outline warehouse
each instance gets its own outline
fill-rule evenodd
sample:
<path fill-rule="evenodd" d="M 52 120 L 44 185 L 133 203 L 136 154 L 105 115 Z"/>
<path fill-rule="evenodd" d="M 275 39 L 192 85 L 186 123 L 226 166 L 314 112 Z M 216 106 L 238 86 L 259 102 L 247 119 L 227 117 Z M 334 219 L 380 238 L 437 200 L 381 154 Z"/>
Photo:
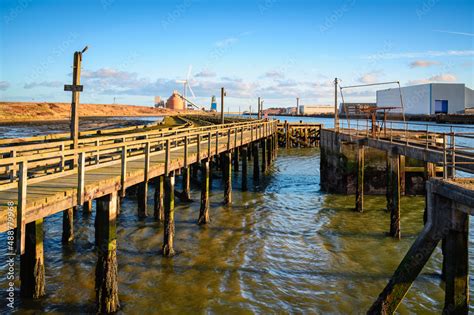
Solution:
<path fill-rule="evenodd" d="M 309 115 L 328 114 L 334 114 L 334 105 L 300 105 L 299 108 L 299 114 L 304 115 Z"/>
<path fill-rule="evenodd" d="M 406 114 L 422 114 L 426 115 L 443 113 L 448 114 L 453 114 L 464 113 L 466 108 L 474 107 L 474 92 L 464 84 L 450 83 L 430 83 L 418 85 L 410 86 L 401 88 L 401 93 L 403 98 L 403 102 Z M 397 88 L 382 90 L 377 91 L 376 95 L 378 107 L 382 107 L 391 106 L 400 107 L 400 90 Z"/>

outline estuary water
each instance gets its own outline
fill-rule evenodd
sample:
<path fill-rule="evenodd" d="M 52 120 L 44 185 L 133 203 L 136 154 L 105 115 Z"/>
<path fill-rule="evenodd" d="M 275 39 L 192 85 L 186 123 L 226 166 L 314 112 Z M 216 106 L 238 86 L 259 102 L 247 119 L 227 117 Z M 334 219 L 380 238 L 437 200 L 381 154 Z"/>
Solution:
<path fill-rule="evenodd" d="M 385 210 L 385 196 L 365 196 L 365 213 L 354 213 L 354 196 L 331 195 L 320 191 L 319 149 L 280 149 L 276 160 L 266 176 L 256 183 L 251 178 L 252 164 L 249 165 L 249 192 L 240 192 L 241 172 L 233 173 L 233 206 L 223 206 L 223 190 L 220 171 L 213 170 L 210 213 L 211 223 L 205 226 L 197 226 L 200 193 L 198 183 L 192 183 L 192 203 L 176 202 L 176 226 L 175 247 L 177 255 L 171 258 L 163 258 L 160 253 L 163 236 L 163 226 L 151 217 L 142 220 L 137 219 L 137 203 L 134 197 L 125 197 L 117 224 L 118 234 L 119 294 L 122 314 L 272 314 L 276 313 L 335 314 L 364 314 L 381 291 L 422 228 L 424 197 L 402 197 L 401 216 L 402 239 L 398 241 L 384 235 L 389 230 L 389 215 Z M 95 312 L 94 276 L 96 260 L 94 241 L 95 203 L 92 215 L 84 215 L 79 208 L 75 217 L 75 241 L 69 246 L 61 246 L 62 214 L 57 214 L 45 219 L 45 241 L 46 297 L 36 302 L 21 300 L 17 291 L 17 312 L 29 314 L 46 312 L 63 313 Z M 400 314 L 426 314 L 441 313 L 444 300 L 444 283 L 440 280 L 441 251 L 438 247 L 398 309 Z M 1 289 L 4 294 L 7 286 L 6 239 L 4 233 L 0 236 L 1 278 Z M 470 293 L 474 295 L 474 243 L 474 227 L 471 219 L 470 240 Z M 150 186 L 149 210 L 153 207 L 152 190 Z M 16 263 L 17 289 L 20 263 Z M 5 301 L 0 308 L 3 313 L 8 311 Z M 177 191 L 182 180 L 177 176 Z"/>

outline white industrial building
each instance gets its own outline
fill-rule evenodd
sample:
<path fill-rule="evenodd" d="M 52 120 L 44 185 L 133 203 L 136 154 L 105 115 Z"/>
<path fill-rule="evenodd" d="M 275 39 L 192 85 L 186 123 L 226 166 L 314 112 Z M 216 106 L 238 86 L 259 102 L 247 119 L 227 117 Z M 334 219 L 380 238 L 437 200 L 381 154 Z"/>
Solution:
<path fill-rule="evenodd" d="M 406 114 L 422 114 L 426 115 L 442 113 L 455 114 L 464 112 L 466 108 L 474 107 L 474 91 L 463 84 L 449 83 L 430 83 L 404 87 L 400 88 L 403 99 L 404 108 Z M 376 92 L 377 104 L 378 107 L 400 107 L 400 90 L 397 88 L 381 90 Z"/>

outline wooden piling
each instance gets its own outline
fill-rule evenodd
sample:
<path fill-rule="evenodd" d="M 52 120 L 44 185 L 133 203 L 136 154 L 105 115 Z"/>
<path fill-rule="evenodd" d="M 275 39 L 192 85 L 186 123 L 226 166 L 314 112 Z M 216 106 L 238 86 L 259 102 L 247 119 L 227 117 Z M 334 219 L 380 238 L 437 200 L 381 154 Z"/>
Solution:
<path fill-rule="evenodd" d="M 138 211 L 138 216 L 139 218 L 143 218 L 147 217 L 147 209 L 148 189 L 148 181 L 141 182 L 143 183 L 138 184 L 137 191 Z"/>
<path fill-rule="evenodd" d="M 364 194 L 364 179 L 365 157 L 365 149 L 363 145 L 359 145 L 357 148 L 357 174 L 356 197 L 356 203 L 355 210 L 359 212 L 363 212 Z"/>
<path fill-rule="evenodd" d="M 25 248 L 24 252 L 20 257 L 20 295 L 23 297 L 37 299 L 45 295 L 45 277 L 44 262 L 43 239 L 43 219 L 39 219 L 25 225 Z"/>
<path fill-rule="evenodd" d="M 63 211 L 63 223 L 62 240 L 62 244 L 66 244 L 70 242 L 74 239 L 74 227 L 73 223 L 74 219 L 74 208 L 70 208 Z"/>
<path fill-rule="evenodd" d="M 406 193 L 406 174 L 405 169 L 406 161 L 406 157 L 402 155 L 400 155 L 399 158 L 400 177 L 400 193 L 401 195 L 405 195 Z"/>
<path fill-rule="evenodd" d="M 387 209 L 390 213 L 390 230 L 389 235 L 395 238 L 401 239 L 400 226 L 400 177 L 399 156 L 388 151 L 387 158 L 387 192 L 386 196 L 387 198 Z"/>
<path fill-rule="evenodd" d="M 265 139 L 262 139 L 261 144 L 261 149 L 262 163 L 261 167 L 262 169 L 262 173 L 265 174 L 267 170 L 266 152 L 266 143 Z"/>
<path fill-rule="evenodd" d="M 154 194 L 154 216 L 155 220 L 160 221 L 164 221 L 164 176 L 159 176 L 156 182 L 156 184 Z"/>
<path fill-rule="evenodd" d="M 247 163 L 248 147 L 243 145 L 241 155 L 242 153 L 242 175 L 241 182 L 242 188 L 241 186 L 242 191 L 247 191 L 248 189 L 248 168 Z"/>
<path fill-rule="evenodd" d="M 272 139 L 273 138 L 269 137 L 266 139 L 267 145 L 267 160 L 266 158 L 267 163 L 267 167 L 271 165 L 272 161 L 273 153 Z"/>
<path fill-rule="evenodd" d="M 93 200 L 88 200 L 84 202 L 83 207 L 83 212 L 87 214 L 93 213 L 92 212 L 92 206 Z"/>
<path fill-rule="evenodd" d="M 116 216 L 117 192 L 112 193 L 101 197 L 97 199 L 96 206 L 97 225 L 96 229 L 98 257 L 95 275 L 95 283 L 97 310 L 98 313 L 115 313 L 120 307 L 118 292 L 118 268 L 116 252 L 117 245 L 116 234 Z"/>
<path fill-rule="evenodd" d="M 174 236 L 175 232 L 174 211 L 174 198 L 175 180 L 175 176 L 174 171 L 170 171 L 169 175 L 165 176 L 164 185 L 165 192 L 164 197 L 164 236 L 162 250 L 162 254 L 166 257 L 172 257 L 175 253 L 173 246 Z"/>
<path fill-rule="evenodd" d="M 201 167 L 202 171 L 201 196 L 201 202 L 199 215 L 198 222 L 199 225 L 207 224 L 210 220 L 209 215 L 209 198 L 210 176 L 210 169 L 209 160 L 207 159 L 202 161 Z"/>
<path fill-rule="evenodd" d="M 258 180 L 259 178 L 259 160 L 258 147 L 258 143 L 254 142 L 252 145 L 253 163 L 253 178 L 254 180 Z"/>
<path fill-rule="evenodd" d="M 231 154 L 228 150 L 227 152 L 223 153 L 223 160 L 224 164 L 223 169 L 224 193 L 224 204 L 229 206 L 232 202 L 232 167 Z"/>
<path fill-rule="evenodd" d="M 190 186 L 190 171 L 189 167 L 183 167 L 182 172 L 182 182 L 183 186 L 182 199 L 184 201 L 191 201 Z"/>
<path fill-rule="evenodd" d="M 238 172 L 239 170 L 239 160 L 240 156 L 239 155 L 239 148 L 235 148 L 233 154 L 233 167 L 235 172 Z"/>

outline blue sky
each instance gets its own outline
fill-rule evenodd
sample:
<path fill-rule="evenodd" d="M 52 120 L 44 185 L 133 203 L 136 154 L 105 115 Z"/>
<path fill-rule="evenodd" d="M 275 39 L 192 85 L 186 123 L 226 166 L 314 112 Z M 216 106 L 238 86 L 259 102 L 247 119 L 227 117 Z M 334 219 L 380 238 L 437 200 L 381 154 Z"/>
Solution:
<path fill-rule="evenodd" d="M 229 104 L 233 110 L 254 105 L 258 96 L 264 97 L 266 106 L 292 106 L 299 95 L 303 104 L 328 104 L 333 98 L 332 80 L 338 76 L 344 85 L 399 80 L 404 85 L 431 82 L 458 82 L 474 88 L 473 2 L 452 0 L 392 1 L 300 1 L 266 0 L 216 1 L 194 0 L 168 1 L 92 0 L 80 1 L 0 0 L 0 101 L 70 101 L 70 92 L 63 92 L 63 85 L 71 82 L 72 53 L 89 44 L 89 50 L 84 54 L 81 102 L 112 103 L 115 96 L 117 103 L 153 105 L 153 95 L 168 97 L 174 89 L 181 91 L 183 87 L 176 80 L 185 78 L 191 65 L 190 82 L 199 104 L 208 105 L 211 95 L 218 95 L 220 86 L 226 86 Z M 346 94 L 346 101 L 375 101 L 374 89 L 361 89 Z"/>

